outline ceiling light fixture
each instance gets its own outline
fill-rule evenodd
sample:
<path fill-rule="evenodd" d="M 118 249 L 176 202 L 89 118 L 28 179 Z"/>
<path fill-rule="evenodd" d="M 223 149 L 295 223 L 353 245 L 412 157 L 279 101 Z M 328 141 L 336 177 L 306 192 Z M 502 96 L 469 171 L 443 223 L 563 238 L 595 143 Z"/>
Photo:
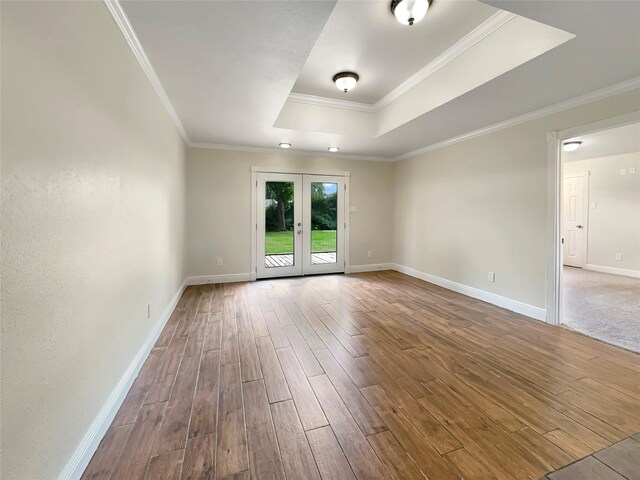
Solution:
<path fill-rule="evenodd" d="M 340 72 L 333 76 L 333 81 L 338 89 L 344 91 L 345 93 L 354 88 L 359 79 L 359 75 L 353 72 Z"/>
<path fill-rule="evenodd" d="M 583 142 L 581 141 L 568 141 L 563 143 L 563 147 L 564 151 L 571 152 L 575 151 L 576 150 L 580 147 Z"/>
<path fill-rule="evenodd" d="M 328 151 L 332 153 L 338 152 L 340 150 L 339 147 L 333 146 L 328 148 Z"/>
<path fill-rule="evenodd" d="M 413 25 L 423 19 L 426 14 L 431 2 L 430 0 L 392 0 L 390 8 L 392 13 L 401 24 L 406 25 Z"/>
<path fill-rule="evenodd" d="M 284 142 L 279 144 L 279 147 L 283 149 L 287 149 L 291 148 L 291 144 L 289 143 Z"/>

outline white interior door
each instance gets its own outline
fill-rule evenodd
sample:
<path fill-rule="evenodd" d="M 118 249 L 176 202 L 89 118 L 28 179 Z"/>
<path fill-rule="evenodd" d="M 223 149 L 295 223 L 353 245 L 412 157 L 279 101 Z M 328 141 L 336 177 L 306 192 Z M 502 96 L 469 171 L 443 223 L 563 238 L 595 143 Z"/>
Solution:
<path fill-rule="evenodd" d="M 578 174 L 576 175 L 565 175 L 563 182 L 563 226 L 562 230 L 563 242 L 563 264 L 576 267 L 583 267 L 585 262 L 586 230 L 587 213 L 586 204 L 587 198 L 586 198 L 588 174 Z"/>
<path fill-rule="evenodd" d="M 257 237 L 257 276 L 261 278 L 302 275 L 303 271 L 303 215 L 302 206 L 303 188 L 302 175 L 296 174 L 261 173 L 257 174 Z"/>
<path fill-rule="evenodd" d="M 345 229 L 344 206 L 345 184 L 344 177 L 312 175 L 303 175 L 303 225 L 305 226 L 303 236 L 304 274 L 332 273 L 345 271 Z"/>

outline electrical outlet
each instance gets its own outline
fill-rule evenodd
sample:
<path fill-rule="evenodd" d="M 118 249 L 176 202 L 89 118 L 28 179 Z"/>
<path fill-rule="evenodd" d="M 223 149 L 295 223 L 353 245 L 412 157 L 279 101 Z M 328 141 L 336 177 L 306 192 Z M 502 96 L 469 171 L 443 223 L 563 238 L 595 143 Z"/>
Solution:
<path fill-rule="evenodd" d="M 628 172 L 631 176 L 632 175 L 636 174 L 636 168 L 632 167 L 633 168 L 629 168 Z"/>
<path fill-rule="evenodd" d="M 372 250 L 368 250 L 367 252 L 367 256 L 368 258 L 372 258 Z"/>
<path fill-rule="evenodd" d="M 147 319 L 150 319 L 151 313 L 151 305 L 152 304 L 148 303 L 147 308 Z"/>
<path fill-rule="evenodd" d="M 623 176 L 627 174 L 627 170 L 624 168 L 623 168 L 619 170 L 619 174 Z"/>
<path fill-rule="evenodd" d="M 597 209 L 597 202 L 593 201 L 595 202 L 591 202 L 591 209 Z"/>
<path fill-rule="evenodd" d="M 622 261 L 622 253 L 616 253 L 616 257 L 615 255 L 617 261 Z"/>
<path fill-rule="evenodd" d="M 217 266 L 223 266 L 223 259 L 221 258 L 217 258 Z"/>
<path fill-rule="evenodd" d="M 488 272 L 488 281 L 491 282 L 495 282 L 495 272 Z"/>

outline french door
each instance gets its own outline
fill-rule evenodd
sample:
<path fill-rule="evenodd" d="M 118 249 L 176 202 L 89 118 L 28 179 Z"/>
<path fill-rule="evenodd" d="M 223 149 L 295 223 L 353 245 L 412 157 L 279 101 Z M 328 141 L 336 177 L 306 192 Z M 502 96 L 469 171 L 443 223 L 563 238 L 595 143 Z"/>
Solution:
<path fill-rule="evenodd" d="M 258 173 L 256 185 L 257 212 L 256 225 L 257 230 L 256 241 L 257 278 L 261 278 L 344 272 L 345 266 L 345 226 L 344 203 L 345 184 L 344 177 L 298 174 Z"/>

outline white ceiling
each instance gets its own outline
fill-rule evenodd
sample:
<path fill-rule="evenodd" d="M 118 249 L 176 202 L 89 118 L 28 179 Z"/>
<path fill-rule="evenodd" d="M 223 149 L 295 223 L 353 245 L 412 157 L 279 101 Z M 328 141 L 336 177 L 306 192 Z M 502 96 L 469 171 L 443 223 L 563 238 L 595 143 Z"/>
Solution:
<path fill-rule="evenodd" d="M 582 145 L 575 152 L 562 152 L 563 161 L 573 161 L 626 154 L 636 152 L 640 152 L 640 123 L 633 124 L 601 131 L 569 139 L 574 140 L 583 141 Z"/>
<path fill-rule="evenodd" d="M 190 143 L 256 148 L 275 148 L 280 141 L 290 141 L 294 151 L 326 153 L 327 146 L 337 144 L 345 154 L 369 158 L 390 159 L 498 122 L 640 76 L 640 2 L 573 0 L 546 2 L 536 0 L 488 1 L 482 2 L 577 35 L 573 39 L 431 110 L 376 138 L 345 134 L 325 133 L 273 126 L 292 89 L 314 88 L 312 78 L 324 82 L 325 74 L 316 73 L 307 78 L 305 70 L 313 64 L 316 45 L 322 52 L 324 30 L 334 23 L 345 26 L 350 18 L 338 18 L 358 8 L 367 9 L 367 16 L 382 22 L 387 14 L 388 29 L 403 35 L 427 38 L 435 27 L 436 12 L 452 11 L 440 22 L 449 23 L 455 14 L 469 10 L 471 17 L 455 20 L 456 36 L 462 36 L 494 9 L 468 1 L 436 0 L 425 20 L 412 27 L 401 27 L 388 10 L 370 11 L 387 2 L 352 2 L 341 0 L 333 13 L 335 3 L 328 1 L 217 1 L 203 2 L 151 0 L 122 2 L 123 9 L 189 137 Z M 383 61 L 370 54 L 369 45 L 385 44 L 385 36 L 368 40 L 375 32 L 364 21 L 363 30 L 351 33 L 363 55 L 358 70 L 367 74 L 350 99 L 359 99 L 368 103 L 377 99 L 402 76 L 437 53 L 432 44 L 409 43 L 411 55 L 399 51 L 395 60 Z M 331 70 L 337 67 L 343 55 L 361 55 L 348 50 L 351 40 L 343 45 L 333 44 L 333 62 Z M 442 50 L 455 38 L 447 29 L 440 37 Z M 413 53 L 424 51 L 422 61 L 413 63 Z M 385 79 L 373 82 L 374 74 Z M 304 90 L 321 95 L 321 90 Z M 354 21 L 353 30 L 360 24 Z"/>
<path fill-rule="evenodd" d="M 292 92 L 373 104 L 434 59 L 461 38 L 499 10 L 476 1 L 438 0 L 434 2 L 423 21 L 409 29 L 393 19 L 387 1 L 339 1 L 319 37 L 293 88 Z M 359 74 L 360 80 L 355 88 L 346 94 L 338 90 L 332 82 L 333 75 L 342 71 L 353 71 Z"/>

